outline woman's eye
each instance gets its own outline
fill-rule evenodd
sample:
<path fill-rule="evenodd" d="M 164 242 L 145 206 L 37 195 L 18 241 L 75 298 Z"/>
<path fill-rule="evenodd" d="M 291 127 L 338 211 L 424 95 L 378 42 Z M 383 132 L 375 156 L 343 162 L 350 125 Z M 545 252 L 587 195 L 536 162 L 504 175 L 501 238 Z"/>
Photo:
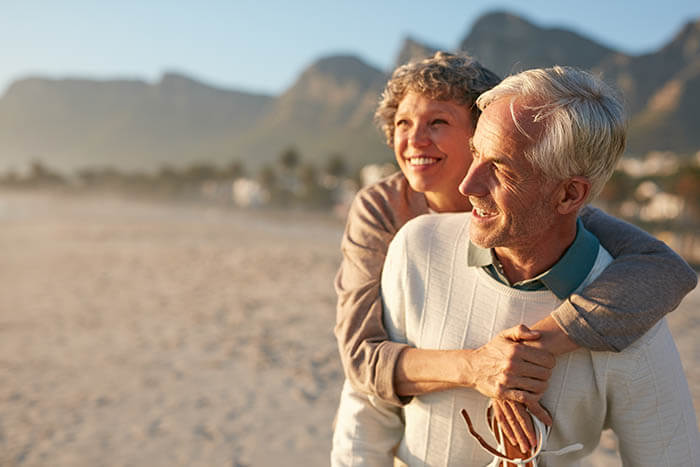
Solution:
<path fill-rule="evenodd" d="M 407 120 L 403 119 L 402 119 L 395 122 L 395 126 L 398 127 L 406 125 L 408 123 Z"/>

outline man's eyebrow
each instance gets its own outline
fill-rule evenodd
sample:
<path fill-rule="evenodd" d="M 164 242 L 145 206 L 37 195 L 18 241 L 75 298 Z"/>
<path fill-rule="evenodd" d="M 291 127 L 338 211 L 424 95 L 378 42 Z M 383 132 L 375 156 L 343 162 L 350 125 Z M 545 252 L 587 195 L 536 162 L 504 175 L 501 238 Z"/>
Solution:
<path fill-rule="evenodd" d="M 505 160 L 499 157 L 490 157 L 492 158 L 487 158 L 490 162 L 497 165 L 506 166 L 507 164 Z M 473 141 L 474 137 L 470 137 L 468 141 L 469 147 L 471 152 L 476 155 L 479 156 L 483 156 L 476 148 L 474 145 Z"/>

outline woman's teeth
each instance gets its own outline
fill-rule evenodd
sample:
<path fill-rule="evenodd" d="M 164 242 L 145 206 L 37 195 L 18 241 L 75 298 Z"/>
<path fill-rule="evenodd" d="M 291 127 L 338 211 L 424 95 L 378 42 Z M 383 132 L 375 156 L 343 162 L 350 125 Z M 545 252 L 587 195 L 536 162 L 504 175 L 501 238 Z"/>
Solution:
<path fill-rule="evenodd" d="M 409 163 L 412 165 L 430 165 L 435 163 L 439 160 L 436 159 L 424 157 L 414 157 L 409 159 Z"/>

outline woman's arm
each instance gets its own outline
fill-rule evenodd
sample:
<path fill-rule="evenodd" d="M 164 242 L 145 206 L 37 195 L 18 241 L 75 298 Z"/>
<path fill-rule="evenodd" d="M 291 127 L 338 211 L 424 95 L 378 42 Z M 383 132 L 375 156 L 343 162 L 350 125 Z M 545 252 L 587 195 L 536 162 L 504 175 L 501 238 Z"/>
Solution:
<path fill-rule="evenodd" d="M 615 259 L 591 284 L 578 294 L 573 294 L 552 312 L 552 317 L 568 336 L 580 346 L 599 351 L 622 351 L 645 333 L 665 315 L 675 309 L 681 301 L 697 284 L 697 275 L 680 256 L 663 243 L 635 226 L 611 216 L 596 208 L 588 207 L 581 211 L 581 218 L 586 228 L 598 237 L 602 245 Z"/>
<path fill-rule="evenodd" d="M 349 212 L 346 228 L 341 242 L 342 262 L 335 280 L 335 286 L 338 297 L 335 333 L 346 376 L 355 389 L 366 394 L 373 394 L 383 401 L 398 405 L 402 403 L 394 388 L 393 374 L 399 355 L 407 345 L 390 341 L 382 320 L 382 303 L 379 289 L 382 268 L 389 244 L 400 227 L 411 218 L 427 211 L 427 206 L 422 199 L 409 201 L 419 194 L 387 189 L 383 191 L 362 190 L 355 198 Z"/>

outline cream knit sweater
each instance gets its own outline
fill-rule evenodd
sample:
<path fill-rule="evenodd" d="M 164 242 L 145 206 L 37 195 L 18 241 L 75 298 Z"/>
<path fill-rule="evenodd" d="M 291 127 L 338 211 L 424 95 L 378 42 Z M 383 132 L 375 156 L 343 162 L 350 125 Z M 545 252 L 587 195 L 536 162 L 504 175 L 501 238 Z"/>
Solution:
<path fill-rule="evenodd" d="M 577 465 L 579 460 L 594 449 L 604 428 L 612 428 L 620 439 L 620 449 L 626 466 L 674 466 L 697 465 L 700 454 L 697 425 L 687 384 L 676 349 L 664 319 L 638 341 L 620 353 L 594 352 L 582 349 L 559 358 L 542 403 L 553 415 L 554 422 L 547 449 L 557 449 L 579 442 L 585 449 L 559 457 L 542 458 L 544 465 Z M 410 222 L 399 232 L 389 248 L 382 279 L 386 328 L 393 340 L 421 348 L 436 349 L 475 348 L 487 343 L 501 330 L 521 323 L 532 324 L 547 316 L 560 302 L 550 291 L 524 292 L 502 285 L 481 269 L 466 266 L 469 214 L 421 216 Z M 470 413 L 478 431 L 488 438 L 490 434 L 482 418 L 489 400 L 474 390 L 464 389 L 438 392 L 414 398 L 403 410 L 357 392 L 346 382 L 342 393 L 332 455 L 332 465 L 393 465 L 392 449 L 398 444 L 397 457 L 409 465 L 479 466 L 487 464 L 491 459 L 468 434 L 459 412 L 464 407 Z M 596 262 L 581 288 L 592 281 L 612 259 L 601 246 Z"/>

